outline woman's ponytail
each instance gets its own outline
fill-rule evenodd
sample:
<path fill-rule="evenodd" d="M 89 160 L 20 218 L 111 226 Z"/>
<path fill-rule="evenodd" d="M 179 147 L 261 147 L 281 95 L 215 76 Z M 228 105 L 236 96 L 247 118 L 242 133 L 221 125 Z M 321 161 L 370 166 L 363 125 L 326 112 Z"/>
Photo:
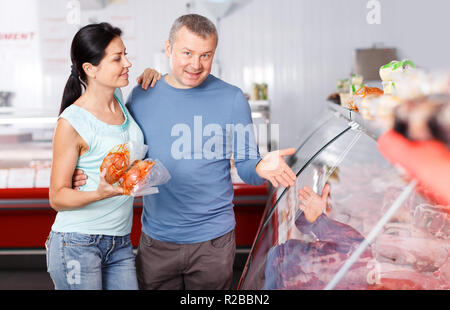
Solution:
<path fill-rule="evenodd" d="M 80 29 L 74 37 L 71 47 L 71 59 L 73 64 L 70 77 L 69 77 L 64 90 L 59 113 L 60 114 L 68 107 L 76 101 L 82 94 L 82 86 L 86 88 L 87 82 L 87 78 L 82 66 L 85 63 L 89 63 L 95 66 L 98 65 L 105 55 L 105 49 L 115 37 L 120 37 L 122 32 L 119 28 L 114 27 L 107 23 L 101 23 L 97 24 L 90 24 Z"/>
<path fill-rule="evenodd" d="M 82 85 L 85 86 L 81 82 L 79 77 L 73 64 L 72 66 L 72 70 L 64 89 L 59 115 L 68 107 L 76 101 L 82 94 Z"/>

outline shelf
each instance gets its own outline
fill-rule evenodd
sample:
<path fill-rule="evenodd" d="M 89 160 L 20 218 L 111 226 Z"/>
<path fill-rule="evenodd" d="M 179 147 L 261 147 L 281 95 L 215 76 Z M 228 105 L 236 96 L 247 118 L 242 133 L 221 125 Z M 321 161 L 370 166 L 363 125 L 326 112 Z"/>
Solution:
<path fill-rule="evenodd" d="M 382 127 L 374 121 L 370 120 L 364 119 L 360 113 L 343 107 L 334 103 L 328 102 L 328 108 L 333 111 L 337 113 L 342 117 L 343 117 L 349 121 L 353 121 L 359 125 L 361 130 L 362 130 L 369 136 L 376 140 L 385 133 L 388 129 Z"/>

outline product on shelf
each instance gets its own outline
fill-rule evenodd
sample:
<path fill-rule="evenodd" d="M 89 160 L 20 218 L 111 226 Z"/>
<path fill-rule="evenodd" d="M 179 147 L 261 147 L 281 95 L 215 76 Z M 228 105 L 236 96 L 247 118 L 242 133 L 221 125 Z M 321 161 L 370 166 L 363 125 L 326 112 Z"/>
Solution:
<path fill-rule="evenodd" d="M 447 147 L 450 147 L 450 103 L 448 102 L 440 106 L 430 121 L 430 126 L 434 136 L 437 140 L 441 141 L 447 145 Z"/>
<path fill-rule="evenodd" d="M 367 98 L 367 101 L 365 103 L 365 107 L 368 107 L 365 112 L 371 116 L 381 128 L 392 128 L 394 121 L 393 109 L 397 106 L 402 102 L 402 99 L 396 96 L 392 95 L 385 95 L 375 98 Z"/>
<path fill-rule="evenodd" d="M 348 106 L 348 101 L 350 98 L 349 90 L 350 88 L 350 79 L 346 78 L 345 79 L 341 79 L 337 81 L 336 89 L 337 89 L 338 102 L 337 103 L 343 106 Z M 336 97 L 336 95 L 332 93 L 331 97 L 332 96 Z"/>
<path fill-rule="evenodd" d="M 397 84 L 406 77 L 416 72 L 414 63 L 410 60 L 398 61 L 394 60 L 380 68 L 380 77 L 382 81 L 383 89 L 373 88 L 375 92 L 376 96 L 366 96 L 362 98 L 355 97 L 356 104 L 363 117 L 370 120 L 379 119 L 382 127 L 391 127 L 393 122 L 392 109 L 402 101 L 401 97 L 397 95 L 399 86 Z M 354 94 L 358 95 L 358 92 Z"/>
<path fill-rule="evenodd" d="M 408 60 L 398 61 L 395 60 L 381 67 L 379 71 L 381 80 L 383 81 L 383 86 L 385 94 L 393 94 L 396 87 L 396 82 L 401 79 L 407 74 L 413 71 L 416 67 L 416 66 L 412 61 Z"/>
<path fill-rule="evenodd" d="M 333 93 L 328 96 L 327 100 L 336 104 L 340 105 L 340 98 L 339 93 Z"/>
<path fill-rule="evenodd" d="M 341 79 L 337 81 L 337 86 L 336 84 L 337 92 L 339 93 L 343 93 L 348 92 L 350 85 L 350 81 L 347 77 L 346 79 Z"/>
<path fill-rule="evenodd" d="M 340 99 L 340 105 L 348 109 L 357 111 L 358 109 L 355 103 L 354 98 L 356 92 L 364 86 L 363 82 L 363 78 L 361 75 L 353 74 L 351 79 L 346 79 L 338 81 L 338 92 Z"/>
<path fill-rule="evenodd" d="M 400 79 L 396 82 L 397 87 L 396 90 L 396 94 L 403 99 L 411 99 L 423 96 L 426 96 L 438 94 L 450 94 L 450 72 L 441 72 L 437 71 L 433 72 L 426 72 L 426 71 L 417 69 L 410 73 L 405 75 Z"/>
<path fill-rule="evenodd" d="M 435 139 L 446 143 L 450 148 L 450 96 L 444 95 L 442 96 L 428 96 L 404 101 L 394 109 L 394 122 L 393 129 L 407 138 L 412 141 L 423 141 Z"/>
<path fill-rule="evenodd" d="M 356 107 L 352 109 L 360 112 L 368 118 L 370 118 L 370 114 L 368 111 L 369 105 L 371 100 L 378 97 L 383 95 L 384 94 L 383 90 L 380 89 L 376 87 L 370 87 L 364 86 L 355 92 L 353 102 Z"/>
<path fill-rule="evenodd" d="M 380 96 L 384 94 L 383 90 L 380 89 L 376 87 L 371 87 L 363 86 L 363 87 L 356 91 L 355 94 L 355 95 L 360 96 L 363 98 L 370 95 Z"/>
<path fill-rule="evenodd" d="M 385 129 L 393 129 L 413 141 L 422 141 L 435 139 L 444 143 L 450 148 L 450 72 L 429 72 L 419 69 L 409 60 L 400 61 L 394 61 L 380 68 L 380 76 L 383 80 L 384 94 L 379 96 L 359 96 L 359 90 L 355 94 L 354 101 L 364 119 L 375 120 L 375 124 Z M 395 87 L 394 93 L 389 87 Z"/>
<path fill-rule="evenodd" d="M 357 90 L 361 89 L 364 85 L 364 83 L 363 85 L 364 80 L 363 76 L 355 74 L 352 75 L 350 90 L 349 88 L 350 94 L 352 96 L 354 96 Z"/>

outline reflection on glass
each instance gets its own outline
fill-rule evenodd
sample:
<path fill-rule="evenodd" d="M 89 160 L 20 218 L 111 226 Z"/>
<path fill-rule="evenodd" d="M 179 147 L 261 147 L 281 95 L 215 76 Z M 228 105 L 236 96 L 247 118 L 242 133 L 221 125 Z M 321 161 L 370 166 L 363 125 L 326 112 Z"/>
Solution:
<path fill-rule="evenodd" d="M 408 182 L 377 151 L 376 142 L 358 130 L 349 130 L 319 153 L 301 172 L 294 187 L 287 190 L 278 201 L 258 235 L 240 284 L 240 289 L 324 289 L 375 227 L 407 186 Z M 438 206 L 426 200 L 419 193 L 412 191 L 396 212 L 336 285 L 334 289 L 450 289 L 450 220 L 448 214 L 449 206 Z M 330 195 L 323 208 L 324 212 L 314 221 L 307 221 L 307 203 L 304 211 L 300 210 L 301 201 L 297 192 L 306 185 L 320 195 L 325 182 L 330 186 Z"/>

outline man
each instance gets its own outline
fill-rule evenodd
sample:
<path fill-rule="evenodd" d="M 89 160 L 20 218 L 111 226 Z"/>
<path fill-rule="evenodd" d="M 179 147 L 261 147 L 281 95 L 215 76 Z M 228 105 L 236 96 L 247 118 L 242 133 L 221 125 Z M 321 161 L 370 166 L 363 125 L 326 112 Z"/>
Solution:
<path fill-rule="evenodd" d="M 164 76 L 151 91 L 144 91 L 140 86 L 134 89 L 128 100 L 128 107 L 132 115 L 143 130 L 150 157 L 160 159 L 172 175 L 172 180 L 159 188 L 160 194 L 144 197 L 144 209 L 142 219 L 142 234 L 136 261 L 139 283 L 141 289 L 231 289 L 233 263 L 235 254 L 233 198 L 233 190 L 230 174 L 230 149 L 234 155 L 238 174 L 246 183 L 258 185 L 269 179 L 277 187 L 279 182 L 286 187 L 294 185 L 295 175 L 281 157 L 295 153 L 295 148 L 272 153 L 263 160 L 259 156 L 256 143 L 250 132 L 246 142 L 239 143 L 241 133 L 236 128 L 244 128 L 252 124 L 249 106 L 241 90 L 218 79 L 210 74 L 218 39 L 217 31 L 213 23 L 203 16 L 191 14 L 179 17 L 174 23 L 164 49 L 170 61 L 170 73 Z M 229 148 L 232 140 L 235 148 Z"/>
<path fill-rule="evenodd" d="M 233 207 L 233 189 L 230 173 L 230 158 L 233 153 L 238 175 L 248 184 L 261 185 L 268 179 L 276 188 L 280 184 L 286 187 L 294 185 L 296 176 L 284 161 L 283 156 L 295 154 L 295 148 L 270 153 L 261 160 L 253 133 L 251 114 L 248 102 L 240 89 L 224 82 L 210 74 L 218 39 L 217 31 L 213 23 L 203 16 L 192 14 L 179 17 L 172 26 L 165 50 L 170 62 L 170 70 L 151 90 L 145 91 L 142 86 L 134 88 L 128 99 L 128 109 L 144 133 L 145 141 L 149 147 L 148 156 L 161 161 L 173 177 L 169 182 L 159 187 L 159 194 L 144 196 L 144 208 L 142 218 L 142 234 L 135 261 L 140 289 L 231 289 L 235 246 L 234 232 L 235 222 Z"/>

